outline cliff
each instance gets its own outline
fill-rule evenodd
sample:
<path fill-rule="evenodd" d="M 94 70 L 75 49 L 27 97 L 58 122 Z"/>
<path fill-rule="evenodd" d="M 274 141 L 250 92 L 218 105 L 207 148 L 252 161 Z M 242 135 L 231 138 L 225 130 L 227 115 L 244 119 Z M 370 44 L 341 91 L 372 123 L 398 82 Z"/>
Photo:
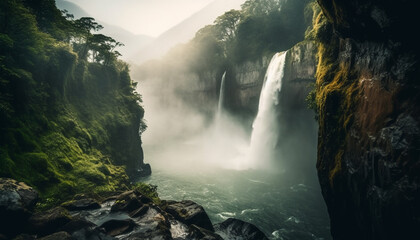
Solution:
<path fill-rule="evenodd" d="M 53 1 L 1 1 L 0 9 L 1 17 L 5 19 L 0 26 L 0 112 L 0 177 L 10 177 L 27 183 L 39 191 L 43 200 L 52 205 L 78 193 L 97 194 L 126 188 L 130 177 L 141 175 L 137 170 L 143 170 L 144 174 L 150 173 L 150 166 L 143 164 L 143 154 L 139 132 L 146 126 L 142 123 L 144 111 L 139 104 L 141 97 L 133 91 L 135 86 L 131 81 L 127 65 L 116 59 L 112 52 L 95 53 L 97 58 L 93 60 L 82 57 L 81 47 L 67 42 L 72 36 L 68 35 L 80 30 L 74 23 L 64 18 Z"/>
<path fill-rule="evenodd" d="M 319 139 L 317 168 L 322 190 L 331 218 L 331 228 L 334 239 L 411 239 L 419 235 L 420 223 L 419 159 L 420 153 L 419 104 L 419 66 L 418 45 L 406 27 L 416 22 L 415 1 L 350 1 L 318 0 L 323 12 L 318 17 L 314 26 L 316 38 L 321 42 L 319 54 L 320 60 L 317 73 L 317 100 L 319 119 Z"/>

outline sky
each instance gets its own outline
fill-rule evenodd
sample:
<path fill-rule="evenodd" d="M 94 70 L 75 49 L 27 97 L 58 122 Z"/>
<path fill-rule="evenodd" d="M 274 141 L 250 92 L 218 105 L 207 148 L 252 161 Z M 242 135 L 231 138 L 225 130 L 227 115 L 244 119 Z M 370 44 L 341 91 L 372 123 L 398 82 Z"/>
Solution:
<path fill-rule="evenodd" d="M 214 0 L 66 0 L 75 3 L 95 18 L 107 23 L 121 27 L 135 34 L 142 34 L 154 37 L 159 35 L 182 21 L 212 2 Z"/>

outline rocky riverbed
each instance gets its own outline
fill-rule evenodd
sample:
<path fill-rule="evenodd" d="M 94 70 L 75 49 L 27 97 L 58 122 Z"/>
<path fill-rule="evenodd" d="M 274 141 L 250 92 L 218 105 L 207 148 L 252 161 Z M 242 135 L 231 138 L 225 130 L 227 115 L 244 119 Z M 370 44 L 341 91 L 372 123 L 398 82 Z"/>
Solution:
<path fill-rule="evenodd" d="M 38 193 L 24 183 L 9 179 L 1 178 L 0 183 L 0 239 L 30 240 L 34 239 L 51 240 L 65 240 L 69 239 L 82 240 L 141 239 L 160 239 L 164 240 L 177 239 L 188 239 L 193 240 L 197 239 L 216 240 L 228 239 L 247 240 L 262 240 L 267 238 L 256 226 L 236 219 L 229 219 L 222 223 L 213 225 L 203 207 L 191 201 L 186 200 L 178 202 L 161 200 L 157 202 L 143 194 L 138 190 L 133 190 L 117 194 L 100 202 L 82 195 L 77 196 L 73 199 L 54 208 L 42 211 L 33 211 L 38 199 Z"/>

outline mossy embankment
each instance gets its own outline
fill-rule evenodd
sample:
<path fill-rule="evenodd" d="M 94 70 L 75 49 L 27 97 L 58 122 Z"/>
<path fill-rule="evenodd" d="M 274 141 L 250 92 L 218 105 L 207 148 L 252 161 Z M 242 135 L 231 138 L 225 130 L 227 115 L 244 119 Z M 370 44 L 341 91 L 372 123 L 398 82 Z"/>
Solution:
<path fill-rule="evenodd" d="M 135 87 L 130 78 L 128 65 L 118 60 L 116 55 L 102 42 L 97 43 L 97 52 L 91 54 L 97 58 L 88 61 L 89 56 L 81 56 L 83 48 L 93 41 L 78 32 L 73 20 L 66 19 L 56 7 L 54 1 L 29 1 L 7 0 L 0 3 L 0 87 L 0 177 L 10 177 L 34 186 L 48 202 L 62 201 L 77 193 L 87 193 L 91 195 L 127 189 L 130 179 L 143 164 L 143 156 L 140 133 L 146 127 L 142 122 L 144 111 L 140 105 L 141 97 L 134 91 Z"/>

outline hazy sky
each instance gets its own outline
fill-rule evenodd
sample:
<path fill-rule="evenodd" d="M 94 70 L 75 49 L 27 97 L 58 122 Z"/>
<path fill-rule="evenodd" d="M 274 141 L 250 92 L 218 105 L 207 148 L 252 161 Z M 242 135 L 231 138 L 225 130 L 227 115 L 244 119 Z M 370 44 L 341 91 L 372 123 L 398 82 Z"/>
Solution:
<path fill-rule="evenodd" d="M 94 17 L 100 20 L 110 24 L 122 27 L 131 32 L 137 34 L 143 34 L 151 36 L 157 36 L 180 22 L 207 5 L 214 0 L 66 0 L 77 4 Z"/>

